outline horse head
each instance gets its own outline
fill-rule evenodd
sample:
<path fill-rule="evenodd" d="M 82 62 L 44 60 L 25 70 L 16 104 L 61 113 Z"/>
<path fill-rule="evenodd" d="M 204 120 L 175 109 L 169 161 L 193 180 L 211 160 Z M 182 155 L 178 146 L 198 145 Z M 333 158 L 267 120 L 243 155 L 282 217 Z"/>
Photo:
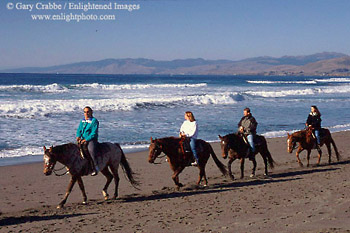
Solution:
<path fill-rule="evenodd" d="M 150 163 L 154 163 L 155 159 L 161 154 L 162 150 L 162 146 L 161 144 L 157 139 L 153 140 L 151 136 L 151 143 L 149 147 L 149 155 L 148 162 Z"/>
<path fill-rule="evenodd" d="M 47 150 L 45 146 L 43 147 L 44 151 L 44 171 L 43 171 L 46 176 L 51 175 L 55 165 L 57 161 L 54 157 L 52 150 L 53 150 L 53 147 L 51 147 L 48 149 Z"/>
<path fill-rule="evenodd" d="M 218 135 L 221 141 L 220 143 L 222 155 L 223 158 L 226 159 L 228 155 L 229 147 L 229 140 L 227 136 L 228 135 L 221 137 L 223 136 Z"/>
<path fill-rule="evenodd" d="M 287 152 L 292 153 L 294 148 L 296 147 L 296 141 L 293 135 L 294 134 L 291 134 L 287 133 Z"/>

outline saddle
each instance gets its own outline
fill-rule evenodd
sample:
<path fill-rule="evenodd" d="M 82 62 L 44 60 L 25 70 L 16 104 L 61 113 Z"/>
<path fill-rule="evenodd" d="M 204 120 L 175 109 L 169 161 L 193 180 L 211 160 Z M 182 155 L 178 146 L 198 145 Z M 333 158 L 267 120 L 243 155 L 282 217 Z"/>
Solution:
<path fill-rule="evenodd" d="M 181 137 L 181 139 L 179 143 L 183 158 L 184 161 L 188 160 L 188 166 L 190 166 L 192 162 L 194 162 L 195 161 L 190 144 L 190 138 L 186 137 Z M 196 141 L 196 150 L 199 151 L 200 151 L 201 144 L 198 143 L 198 141 Z"/>
<path fill-rule="evenodd" d="M 80 143 L 78 144 L 81 156 L 83 159 L 87 159 L 89 163 L 91 169 L 95 168 L 94 167 L 93 161 L 90 154 L 88 150 L 87 144 L 80 144 Z M 106 153 L 110 150 L 108 146 L 106 146 L 106 143 L 97 143 L 96 154 L 96 160 L 98 164 L 101 156 Z"/>
<path fill-rule="evenodd" d="M 185 155 L 187 153 L 192 153 L 191 147 L 190 144 L 190 138 L 185 137 L 181 137 L 180 143 L 180 147 L 183 154 Z"/>
<path fill-rule="evenodd" d="M 255 137 L 253 139 L 254 145 L 255 147 L 260 146 L 263 144 L 263 141 L 261 137 L 259 136 L 261 135 L 255 135 Z M 240 136 L 241 136 L 246 144 L 249 145 L 249 143 L 247 139 L 247 135 L 240 133 L 237 134 Z"/>

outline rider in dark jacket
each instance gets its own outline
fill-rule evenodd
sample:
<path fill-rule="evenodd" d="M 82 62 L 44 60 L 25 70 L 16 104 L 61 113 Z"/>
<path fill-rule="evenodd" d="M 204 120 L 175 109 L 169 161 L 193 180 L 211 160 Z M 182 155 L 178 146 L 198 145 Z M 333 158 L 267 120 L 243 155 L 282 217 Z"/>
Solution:
<path fill-rule="evenodd" d="M 321 121 L 321 114 L 317 107 L 318 106 L 311 106 L 311 110 L 310 114 L 309 114 L 306 122 L 306 126 L 312 128 L 316 138 L 317 144 L 318 145 L 320 145 L 320 137 Z"/>
<path fill-rule="evenodd" d="M 238 124 L 238 129 L 239 133 L 241 133 L 245 135 L 250 146 L 250 149 L 247 154 L 248 154 L 248 156 L 251 160 L 253 158 L 253 154 L 255 151 L 254 139 L 256 135 L 256 129 L 258 124 L 256 120 L 252 115 L 249 108 L 245 108 L 244 111 L 244 116 L 243 116 Z"/>

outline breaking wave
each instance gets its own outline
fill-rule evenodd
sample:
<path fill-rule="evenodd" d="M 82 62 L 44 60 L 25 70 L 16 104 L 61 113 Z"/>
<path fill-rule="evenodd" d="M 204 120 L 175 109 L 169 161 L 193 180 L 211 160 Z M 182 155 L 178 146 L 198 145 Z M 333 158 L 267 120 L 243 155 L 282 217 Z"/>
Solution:
<path fill-rule="evenodd" d="M 165 96 L 161 97 L 139 98 L 125 99 L 127 98 L 98 99 L 56 100 L 34 100 L 12 101 L 4 101 L 0 106 L 0 117 L 32 118 L 37 116 L 48 117 L 55 113 L 61 113 L 59 114 L 70 112 L 79 111 L 87 105 L 91 106 L 95 111 L 128 111 L 145 108 L 168 107 L 177 106 L 186 104 L 197 105 L 207 105 L 234 104 L 245 99 L 242 95 L 235 93 L 227 93 L 225 94 L 211 94 L 187 96 L 181 96 L 171 97 Z"/>

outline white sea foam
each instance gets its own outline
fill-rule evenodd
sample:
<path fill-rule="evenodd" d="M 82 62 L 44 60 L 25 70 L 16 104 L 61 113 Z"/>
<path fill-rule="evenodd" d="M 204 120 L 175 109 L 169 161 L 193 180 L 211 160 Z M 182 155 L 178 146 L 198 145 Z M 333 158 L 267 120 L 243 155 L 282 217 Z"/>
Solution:
<path fill-rule="evenodd" d="M 248 91 L 244 93 L 255 96 L 260 96 L 268 98 L 284 97 L 289 96 L 302 96 L 306 95 L 323 94 L 329 94 L 346 93 L 350 93 L 350 85 L 345 85 L 341 86 L 335 86 L 320 88 L 315 88 L 297 89 L 293 90 L 293 89 L 274 91 Z"/>
<path fill-rule="evenodd" d="M 113 90 L 132 90 L 141 89 L 162 88 L 191 88 L 204 87 L 208 85 L 206 83 L 192 84 L 133 84 L 115 85 L 111 84 L 109 85 L 105 84 L 93 83 L 91 84 L 80 84 L 72 85 L 72 87 L 87 89 L 92 89 Z"/>
<path fill-rule="evenodd" d="M 87 105 L 91 106 L 95 111 L 129 111 L 141 108 L 153 108 L 158 106 L 160 107 L 184 104 L 204 105 L 213 104 L 233 104 L 244 98 L 238 94 L 232 93 L 226 93 L 224 94 L 214 94 L 185 96 L 159 96 L 140 98 L 123 98 L 101 99 L 96 100 L 94 99 L 79 99 L 75 100 L 71 99 L 67 100 L 34 100 L 12 101 L 3 101 L 0 106 L 0 116 L 5 117 L 30 118 L 38 116 L 46 117 L 58 113 L 64 113 L 78 111 Z"/>
<path fill-rule="evenodd" d="M 43 150 L 42 147 L 28 146 L 24 146 L 24 147 L 13 149 L 8 149 L 0 150 L 0 158 L 5 158 L 20 157 L 25 156 L 38 155 L 43 154 Z"/>
<path fill-rule="evenodd" d="M 317 81 L 313 80 L 307 81 L 270 81 L 254 80 L 247 80 L 248 83 L 257 84 L 317 84 Z"/>
<path fill-rule="evenodd" d="M 328 79 L 316 79 L 313 81 L 319 82 L 323 82 L 330 83 L 335 82 L 337 83 L 350 82 L 350 78 L 332 78 Z"/>
<path fill-rule="evenodd" d="M 68 90 L 68 88 L 62 85 L 60 85 L 56 83 L 48 85 L 4 85 L 0 86 L 0 91 L 8 91 L 27 92 L 34 92 L 53 93 L 58 93 L 67 92 Z"/>

